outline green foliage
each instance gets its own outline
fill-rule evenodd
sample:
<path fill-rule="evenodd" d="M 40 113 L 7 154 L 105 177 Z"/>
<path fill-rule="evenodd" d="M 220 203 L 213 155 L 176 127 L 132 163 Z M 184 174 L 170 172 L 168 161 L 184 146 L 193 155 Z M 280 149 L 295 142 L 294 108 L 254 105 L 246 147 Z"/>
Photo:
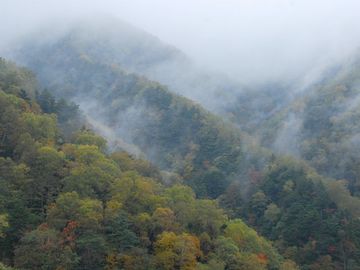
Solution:
<path fill-rule="evenodd" d="M 152 164 L 148 161 L 147 160 L 137 159 L 133 157 L 128 153 L 124 151 L 120 151 L 112 153 L 111 153 L 110 157 L 114 160 L 122 171 L 136 171 L 143 176 L 148 177 L 150 177 L 156 179 L 160 179 L 161 177 L 159 169 Z"/>
<path fill-rule="evenodd" d="M 58 122 L 59 127 L 63 135 L 68 138 L 82 126 L 83 120 L 82 116 L 79 111 L 79 107 L 74 103 L 68 102 L 64 99 L 56 100 L 52 94 L 46 89 L 40 92 L 36 90 L 36 100 L 40 107 L 43 112 L 47 114 L 56 114 Z"/>
<path fill-rule="evenodd" d="M 31 204 L 33 209 L 37 209 L 41 212 L 45 214 L 47 205 L 53 202 L 60 191 L 62 184 L 61 179 L 66 175 L 65 164 L 65 154 L 49 146 L 44 146 L 39 148 L 29 163 L 31 168 L 29 173 L 32 179 L 27 184 L 27 193 L 32 194 Z"/>
<path fill-rule="evenodd" d="M 22 238 L 19 246 L 15 251 L 15 266 L 21 269 L 55 269 L 59 267 L 67 269 L 74 269 L 75 265 L 77 264 L 78 258 L 70 246 L 63 243 L 62 235 L 55 230 L 49 228 L 45 225 L 42 225 L 38 228 L 28 233 Z"/>
<path fill-rule="evenodd" d="M 35 94 L 21 88 L 22 82 L 18 75 L 5 75 L 0 90 L 0 182 L 2 189 L 0 195 L 0 214 L 7 219 L 2 223 L 0 243 L 4 250 L 0 255 L 0 259 L 7 262 L 14 260 L 18 267 L 28 269 L 243 269 L 298 269 L 294 261 L 306 269 L 336 269 L 340 264 L 355 268 L 359 263 L 359 201 L 350 195 L 357 192 L 357 157 L 353 150 L 351 154 L 352 162 L 339 163 L 340 156 L 333 148 L 335 143 L 357 118 L 356 112 L 329 119 L 321 106 L 324 100 L 336 104 L 338 95 L 326 90 L 309 103 L 303 129 L 310 131 L 302 138 L 301 153 L 320 173 L 331 168 L 330 176 L 344 176 L 349 182 L 333 182 L 321 177 L 303 163 L 270 155 L 268 150 L 257 147 L 254 139 L 240 133 L 238 129 L 207 112 L 190 101 L 175 95 L 159 84 L 123 71 L 118 67 L 98 63 L 86 54 L 77 55 L 64 41 L 64 46 L 58 47 L 43 59 L 43 65 L 56 70 L 59 78 L 48 78 L 55 88 Z M 56 100 L 51 93 L 70 99 L 80 93 L 99 104 L 85 113 L 91 116 L 93 112 L 118 133 L 114 136 L 135 144 L 158 166 L 180 176 L 176 181 L 181 184 L 163 186 L 163 173 L 148 161 L 136 159 L 125 152 L 106 153 L 106 140 L 85 128 L 79 131 L 77 106 L 64 100 Z M 275 115 L 267 125 L 276 130 L 285 115 Z M 234 217 L 242 217 L 260 233 L 253 231 L 241 220 L 228 220 L 227 213 Z M 283 259 L 269 242 L 259 234 L 271 239 L 287 260 Z M 220 203 L 229 209 L 222 210 L 216 201 L 208 199 L 220 196 Z M 337 149 L 344 153 L 351 148 L 342 144 Z M 345 174 L 336 172 L 345 165 L 350 169 Z M 343 97 L 355 96 L 340 89 Z M 64 66 L 73 66 L 71 70 L 56 69 Z M 335 126 L 339 128 L 331 134 L 326 132 Z M 61 57 L 71 51 L 73 57 Z M 260 130 L 265 134 L 270 134 L 273 130 Z M 264 108 L 271 111 L 272 105 Z M 337 105 L 330 105 L 337 111 Z"/>
<path fill-rule="evenodd" d="M 177 268 L 183 270 L 187 270 L 194 269 L 196 265 L 196 259 L 201 255 L 200 246 L 199 240 L 194 236 L 185 233 L 178 235 L 172 232 L 165 232 L 160 235 L 155 243 L 156 264 L 158 267 L 158 269 L 169 270 Z"/>
<path fill-rule="evenodd" d="M 41 57 L 34 68 L 38 68 L 42 65 L 46 65 L 48 72 L 45 80 L 52 94 L 71 100 L 78 96 L 86 96 L 92 105 L 84 112 L 93 120 L 103 119 L 102 124 L 114 131 L 112 135 L 115 145 L 119 138 L 130 144 L 134 144 L 156 165 L 162 169 L 176 173 L 184 179 L 185 183 L 191 186 L 198 196 L 215 198 L 222 194 L 230 182 L 233 176 L 246 167 L 238 165 L 243 160 L 242 143 L 242 137 L 237 128 L 206 111 L 189 100 L 171 93 L 166 87 L 142 77 L 126 72 L 117 66 L 104 64 L 95 60 L 81 49 L 74 51 L 70 40 L 62 46 L 57 46 L 53 48 L 57 53 L 44 50 Z M 56 102 L 46 90 L 38 96 L 39 103 L 45 112 L 57 113 L 59 120 L 61 115 L 56 108 Z M 79 142 L 85 144 L 96 143 L 100 147 L 101 142 L 89 142 L 89 134 L 82 134 Z M 74 57 L 62 57 L 73 53 Z M 62 69 L 66 66 L 72 66 L 72 69 Z M 37 52 L 38 48 L 34 48 L 33 52 Z"/>
<path fill-rule="evenodd" d="M 5 214 L 1 214 L 0 217 L 0 237 L 4 237 L 4 230 L 9 226 L 8 219 L 7 215 Z"/>
<path fill-rule="evenodd" d="M 259 255 L 260 260 L 263 258 L 264 263 L 269 263 L 271 268 L 275 268 L 279 267 L 281 259 L 277 254 L 277 251 L 263 238 L 257 235 L 255 231 L 246 226 L 244 222 L 240 220 L 233 220 L 228 223 L 224 233 L 225 236 L 233 240 L 241 252 L 253 254 L 254 253 Z M 262 257 L 261 254 L 265 255 Z"/>
<path fill-rule="evenodd" d="M 0 270 L 14 270 L 16 269 L 3 265 L 5 264 L 0 263 Z"/>
<path fill-rule="evenodd" d="M 271 164 L 262 182 L 259 186 L 259 190 L 254 194 L 249 202 L 246 215 L 249 221 L 265 236 L 273 240 L 277 240 L 277 245 L 287 256 L 301 265 L 313 265 L 324 256 L 328 256 L 332 260 L 336 260 L 346 264 L 352 259 L 357 260 L 357 255 L 351 251 L 344 248 L 343 241 L 347 241 L 347 244 L 357 248 L 358 242 L 355 236 L 351 241 L 347 236 L 353 233 L 354 227 L 350 228 L 347 224 L 357 220 L 357 199 L 350 196 L 338 182 L 329 182 L 318 175 L 303 163 L 297 162 L 289 159 L 279 159 Z M 289 252 L 293 247 L 297 247 L 295 252 Z"/>
<path fill-rule="evenodd" d="M 1 149 L 0 166 L 0 242 L 1 248 L 0 259 L 5 262 L 12 262 L 20 269 L 140 269 L 179 269 L 190 270 L 202 266 L 212 269 L 220 269 L 225 267 L 227 253 L 215 252 L 216 242 L 221 239 L 233 243 L 231 239 L 222 237 L 225 233 L 223 229 L 228 220 L 224 210 L 220 208 L 216 201 L 208 199 L 197 199 L 195 193 L 190 187 L 183 185 L 164 186 L 161 182 L 162 178 L 159 170 L 147 161 L 136 159 L 124 152 L 115 152 L 108 156 L 104 139 L 90 131 L 84 129 L 71 135 L 72 143 L 58 139 L 63 136 L 57 125 L 58 112 L 55 108 L 59 103 L 46 92 L 37 95 L 42 106 L 13 94 L 7 94 L 0 90 L 0 103 L 4 105 L 0 116 L 1 134 L 4 143 Z M 251 265 L 250 260 L 258 257 L 257 251 L 247 251 L 244 255 L 237 246 L 236 260 L 232 264 Z M 218 170 L 211 165 L 204 163 L 205 167 L 210 166 L 208 172 L 217 179 Z M 237 234 L 250 229 L 244 223 L 242 228 L 235 228 L 232 233 Z M 148 97 L 153 102 L 162 102 L 162 89 L 157 97 Z M 256 264 L 266 265 L 256 258 Z M 280 256 L 274 252 L 272 260 Z"/>
<path fill-rule="evenodd" d="M 105 139 L 97 135 L 90 131 L 83 131 L 76 134 L 74 141 L 75 144 L 84 145 L 95 145 L 100 149 L 103 151 L 106 149 L 106 143 L 107 143 Z"/>
<path fill-rule="evenodd" d="M 192 208 L 194 209 L 193 217 L 189 225 L 192 231 L 197 232 L 195 233 L 201 234 L 201 232 L 206 232 L 212 238 L 216 238 L 220 234 L 220 230 L 223 224 L 226 224 L 227 218 L 225 215 L 224 210 L 219 207 L 216 201 L 211 200 L 207 200 L 201 199 L 203 200 L 197 200 Z"/>
<path fill-rule="evenodd" d="M 197 268 L 256 269 L 271 267 L 278 269 L 297 269 L 291 260 L 272 264 L 269 255 L 252 253 L 267 248 L 255 234 L 246 231 L 246 226 L 237 221 L 227 223 L 227 218 L 215 202 L 205 199 L 217 197 L 231 217 L 242 217 L 261 234 L 273 240 L 284 255 L 300 264 L 303 269 L 357 269 L 359 264 L 359 238 L 358 234 L 359 202 L 360 187 L 359 136 L 359 63 L 355 61 L 351 66 L 339 67 L 340 72 L 335 71 L 308 91 L 292 96 L 289 85 L 267 84 L 264 89 L 242 92 L 224 111 L 225 116 L 251 135 L 247 135 L 186 99 L 175 95 L 160 84 L 128 72 L 122 68 L 143 73 L 153 65 L 179 56 L 173 49 L 162 46 L 152 38 L 144 38 L 142 33 L 129 31 L 113 39 L 105 32 L 93 38 L 77 29 L 71 34 L 51 44 L 29 46 L 23 50 L 26 59 L 40 74 L 42 80 L 50 89 L 37 94 L 38 107 L 34 102 L 28 72 L 2 60 L 0 64 L 0 88 L 5 92 L 0 95 L 0 156 L 25 163 L 31 172 L 24 178 L 37 183 L 31 161 L 41 147 L 50 146 L 65 153 L 65 175 L 59 175 L 54 188 L 43 201 L 53 203 L 52 195 L 61 200 L 61 195 L 75 192 L 79 206 L 85 204 L 88 211 L 97 213 L 101 206 L 103 216 L 117 216 L 122 210 L 140 241 L 137 248 L 115 249 L 125 253 L 117 254 L 112 246 L 104 261 L 102 251 L 111 246 L 102 233 L 103 224 L 97 222 L 93 233 L 99 244 L 93 243 L 87 231 L 79 238 L 83 244 L 81 254 L 87 254 L 85 243 L 93 248 L 88 252 L 100 262 L 93 267 L 133 269 L 155 268 L 159 265 L 164 268 L 181 267 L 173 264 L 179 254 L 172 246 L 160 253 L 162 258 L 153 258 L 154 246 L 158 236 L 169 230 L 167 237 L 175 241 L 186 232 L 199 237 L 203 253 Z M 135 159 L 122 152 L 112 154 L 110 159 L 104 152 L 102 139 L 83 131 L 72 139 L 73 145 L 62 145 L 53 130 L 49 115 L 39 115 L 40 108 L 45 113 L 56 114 L 61 127 L 63 121 L 69 122 L 77 108 L 64 100 L 56 101 L 49 92 L 69 100 L 80 97 L 89 106 L 83 106 L 89 119 L 101 119 L 102 124 L 114 131 L 114 145 L 121 145 L 124 141 L 135 145 L 155 164 L 179 177 L 174 182 L 187 184 L 194 189 L 181 185 L 163 187 L 158 181 L 162 180 L 159 171 L 147 162 Z M 295 154 L 303 159 L 320 174 L 345 181 L 337 182 L 321 177 L 302 162 L 295 162 L 289 158 L 278 159 L 265 149 L 258 147 L 258 140 L 262 145 Z M 27 198 L 21 207 L 37 215 L 29 190 L 2 180 L 6 189 L 20 193 L 17 198 Z M 13 228 L 11 208 L 4 203 L 1 212 L 9 215 L 9 225 Z M 216 251 L 216 247 L 229 251 L 230 257 L 225 259 L 225 253 Z M 127 221 L 117 220 L 126 232 Z M 282 146 L 283 135 L 292 142 Z M 9 200 L 11 193 L 6 190 L 3 201 Z M 243 238 L 236 238 L 238 229 Z M 233 237 L 220 238 L 227 233 Z M 242 241 L 248 242 L 244 248 Z M 195 194 L 203 199 L 197 200 Z"/>
<path fill-rule="evenodd" d="M 139 240 L 137 236 L 131 229 L 131 225 L 125 212 L 119 212 L 117 215 L 108 217 L 105 222 L 106 222 L 105 227 L 105 234 L 108 239 L 108 243 L 118 252 L 122 252 L 127 249 L 130 249 L 137 246 L 139 244 Z"/>
<path fill-rule="evenodd" d="M 360 111 L 359 102 L 359 88 L 360 66 L 356 56 L 354 60 L 331 71 L 331 74 L 324 74 L 324 79 L 309 87 L 303 94 L 293 97 L 289 90 L 292 86 L 286 87 L 279 85 L 253 91 L 245 91 L 239 97 L 233 108 L 228 108 L 231 119 L 261 141 L 264 146 L 284 149 L 288 153 L 305 160 L 322 175 L 339 180 L 346 180 L 351 194 L 358 196 L 360 187 L 359 182 L 360 177 L 359 164 L 359 133 L 360 129 L 359 122 Z M 290 139 L 291 145 L 285 145 Z M 286 138 L 281 137 L 284 132 Z"/>
<path fill-rule="evenodd" d="M 20 97 L 25 100 L 29 100 L 29 98 L 33 98 L 37 89 L 37 82 L 33 73 L 29 70 L 24 68 L 20 68 L 14 64 L 0 57 L 0 89 L 7 93 L 15 95 Z"/>

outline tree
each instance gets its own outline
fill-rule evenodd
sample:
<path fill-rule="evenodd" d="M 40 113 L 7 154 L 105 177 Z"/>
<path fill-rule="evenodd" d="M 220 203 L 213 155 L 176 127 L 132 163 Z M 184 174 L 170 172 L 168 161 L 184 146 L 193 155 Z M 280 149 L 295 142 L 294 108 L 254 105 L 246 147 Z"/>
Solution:
<path fill-rule="evenodd" d="M 300 269 L 296 264 L 296 263 L 290 260 L 284 260 L 286 261 L 282 262 L 279 270 L 300 270 Z"/>
<path fill-rule="evenodd" d="M 157 270 L 152 259 L 154 258 L 148 254 L 146 250 L 138 248 L 133 248 L 125 254 L 122 254 L 119 256 L 120 264 L 121 269 L 128 270 Z"/>
<path fill-rule="evenodd" d="M 279 267 L 280 263 L 280 256 L 270 243 L 266 241 L 263 237 L 259 236 L 255 231 L 247 226 L 242 220 L 236 219 L 228 222 L 224 232 L 225 237 L 231 238 L 239 249 L 240 253 L 252 253 L 258 256 L 262 259 L 262 263 L 268 264 L 272 267 Z"/>
<path fill-rule="evenodd" d="M 262 254 L 254 254 L 248 253 L 244 252 L 246 253 L 239 253 L 232 265 L 230 265 L 229 269 L 234 270 L 266 270 L 267 268 L 267 258 Z"/>
<path fill-rule="evenodd" d="M 70 245 L 64 245 L 60 235 L 57 231 L 49 228 L 46 224 L 42 224 L 37 229 L 26 234 L 21 240 L 19 245 L 15 251 L 15 266 L 19 268 L 49 270 L 62 268 L 65 269 L 75 269 L 78 262 L 78 257 Z"/>
<path fill-rule="evenodd" d="M 33 208 L 37 208 L 46 216 L 47 209 L 47 205 L 53 202 L 59 193 L 62 186 L 62 182 L 61 180 L 65 174 L 65 168 L 64 170 L 65 161 L 65 157 L 64 153 L 58 151 L 51 147 L 45 146 L 38 149 L 36 155 L 33 159 L 30 164 L 31 168 L 30 173 L 32 177 L 32 181 L 28 183 L 28 194 L 33 196 L 32 205 Z"/>
<path fill-rule="evenodd" d="M 251 212 L 253 212 L 254 213 L 256 217 L 258 217 L 262 216 L 267 206 L 268 202 L 269 201 L 264 192 L 260 191 L 258 191 L 252 196 L 250 202 Z"/>
<path fill-rule="evenodd" d="M 195 196 L 194 192 L 190 187 L 179 185 L 175 185 L 165 190 L 165 197 L 169 208 L 173 210 L 177 221 L 181 224 L 187 226 L 192 219 L 194 214 Z"/>
<path fill-rule="evenodd" d="M 76 251 L 80 259 L 79 264 L 85 269 L 103 270 L 106 264 L 107 247 L 106 243 L 105 236 L 99 232 L 93 231 L 83 231 L 76 241 Z"/>
<path fill-rule="evenodd" d="M 159 196 L 161 186 L 152 179 L 146 178 L 141 176 L 137 173 L 133 171 L 128 172 L 123 174 L 121 178 L 117 179 L 116 180 L 113 187 L 111 191 L 112 196 L 112 200 L 116 201 L 122 204 L 124 208 L 124 210 L 133 215 L 134 215 L 146 212 L 147 213 L 152 213 L 156 208 L 164 203 L 164 198 L 161 196 Z"/>
<path fill-rule="evenodd" d="M 262 270 L 266 269 L 267 259 L 265 255 L 261 253 L 258 254 L 244 251 L 242 253 L 234 241 L 230 238 L 223 237 L 219 237 L 215 242 L 215 252 L 217 260 L 222 260 L 225 264 L 225 269 L 234 270 Z"/>
<path fill-rule="evenodd" d="M 13 156 L 13 152 L 17 144 L 20 135 L 26 131 L 22 120 L 21 115 L 24 110 L 28 109 L 28 105 L 22 100 L 12 95 L 7 94 L 0 90 L 0 155 L 4 157 L 9 157 Z"/>
<path fill-rule="evenodd" d="M 105 139 L 88 130 L 83 130 L 85 131 L 78 132 L 75 136 L 74 143 L 78 145 L 94 145 L 98 147 L 101 151 L 105 151 L 106 149 L 106 143 L 107 143 Z"/>
<path fill-rule="evenodd" d="M 216 238 L 220 231 L 221 226 L 225 224 L 227 220 L 227 218 L 223 210 L 219 208 L 217 202 L 213 200 L 196 200 L 194 207 L 194 214 L 190 224 L 190 228 L 194 233 L 200 234 L 203 232 L 207 232 L 211 238 Z"/>
<path fill-rule="evenodd" d="M 0 238 L 3 237 L 4 237 L 4 233 L 5 229 L 9 227 L 8 219 L 7 214 L 0 214 Z"/>
<path fill-rule="evenodd" d="M 57 134 L 56 119 L 56 115 L 40 115 L 33 113 L 27 112 L 22 114 L 21 119 L 27 132 L 37 141 L 44 143 L 54 143 Z"/>
<path fill-rule="evenodd" d="M 69 192 L 60 194 L 56 201 L 56 203 L 51 205 L 49 209 L 47 220 L 50 225 L 60 230 L 64 228 L 69 221 L 76 221 L 79 225 L 80 228 L 84 231 L 95 231 L 100 230 L 103 219 L 103 212 L 102 203 L 98 200 L 86 198 L 82 199 L 80 197 L 76 192 Z"/>
<path fill-rule="evenodd" d="M 107 158 L 104 154 L 100 152 L 98 147 L 94 145 L 67 145 L 63 147 L 66 155 L 77 163 L 77 166 L 73 166 L 68 177 L 64 179 L 64 191 L 75 191 L 82 196 L 101 200 L 104 205 L 110 198 L 110 191 L 117 177 L 120 177 L 120 171 L 115 162 Z"/>
<path fill-rule="evenodd" d="M 309 268 L 311 270 L 331 270 L 338 269 L 334 264 L 332 261 L 332 260 L 331 256 L 327 255 L 325 256 L 323 256 L 319 257 L 317 261 L 312 264 Z"/>
<path fill-rule="evenodd" d="M 176 223 L 176 218 L 173 211 L 171 210 L 172 209 L 159 207 L 154 212 L 151 219 L 152 229 L 152 231 L 155 236 L 160 233 L 164 231 L 173 232 L 178 232 L 180 228 L 180 224 Z"/>
<path fill-rule="evenodd" d="M 128 219 L 126 213 L 121 211 L 114 216 L 107 217 L 105 221 L 105 234 L 107 238 L 107 242 L 111 245 L 112 249 L 116 250 L 117 252 L 121 253 L 138 245 L 139 241 L 136 235 L 131 229 L 131 224 Z"/>
<path fill-rule="evenodd" d="M 155 257 L 156 263 L 159 269 L 168 270 L 176 269 L 185 270 L 189 270 L 194 269 L 197 263 L 197 258 L 201 255 L 200 246 L 199 240 L 194 236 L 185 233 L 178 235 L 172 232 L 163 232 L 159 237 L 155 244 Z"/>
<path fill-rule="evenodd" d="M 238 247 L 231 238 L 227 238 L 223 236 L 222 236 L 215 240 L 215 253 L 218 259 L 223 261 L 226 265 L 230 265 L 234 261 L 235 261 L 237 256 L 239 252 L 239 248 Z"/>
<path fill-rule="evenodd" d="M 3 265 L 5 264 L 0 263 L 0 270 L 14 270 L 16 269 Z"/>
<path fill-rule="evenodd" d="M 268 220 L 274 223 L 275 222 L 277 221 L 281 213 L 281 210 L 276 204 L 272 203 L 268 205 L 264 213 L 264 217 Z"/>
<path fill-rule="evenodd" d="M 55 113 L 56 113 L 56 101 L 49 91 L 49 90 L 46 89 L 41 92 L 42 93 L 37 92 L 36 99 L 36 100 L 40 106 L 43 112 L 48 114 Z"/>

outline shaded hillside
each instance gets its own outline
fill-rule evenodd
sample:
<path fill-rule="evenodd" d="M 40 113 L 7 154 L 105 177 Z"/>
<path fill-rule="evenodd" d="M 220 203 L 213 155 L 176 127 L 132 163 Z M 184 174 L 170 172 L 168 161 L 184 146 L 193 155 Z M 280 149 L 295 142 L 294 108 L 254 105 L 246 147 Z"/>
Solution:
<path fill-rule="evenodd" d="M 296 261 L 304 269 L 341 269 L 345 266 L 357 267 L 359 263 L 359 223 L 359 199 L 351 196 L 342 182 L 334 182 L 319 175 L 300 160 L 289 161 L 289 157 L 279 158 L 267 150 L 259 147 L 254 139 L 227 122 L 196 105 L 192 101 L 176 95 L 160 84 L 130 72 L 125 65 L 99 60 L 67 39 L 61 39 L 48 43 L 44 43 L 37 50 L 37 43 L 25 44 L 20 52 L 19 57 L 39 74 L 40 79 L 57 97 L 65 97 L 78 103 L 88 118 L 99 131 L 110 130 L 107 136 L 110 140 L 121 138 L 129 144 L 135 145 L 152 161 L 162 168 L 178 174 L 183 182 L 193 187 L 195 192 L 202 197 L 218 197 L 228 214 L 235 218 L 242 217 L 257 230 L 274 241 L 285 257 Z M 283 97 L 265 95 L 271 104 L 254 113 L 257 117 L 271 112 L 274 116 L 261 121 L 270 129 L 263 128 L 259 134 L 272 134 L 275 139 L 287 111 L 282 109 L 286 102 L 277 109 L 277 103 Z M 252 120 L 250 112 L 258 106 L 244 102 L 248 107 L 238 107 L 239 118 Z M 257 130 L 246 124 L 248 131 L 254 134 Z M 284 143 L 285 149 L 290 144 Z"/>
<path fill-rule="evenodd" d="M 252 177 L 253 193 L 249 200 L 243 200 L 237 191 L 242 185 L 234 182 L 220 198 L 221 205 L 227 209 L 231 209 L 230 216 L 243 216 L 250 225 L 263 235 L 272 240 L 284 256 L 287 256 L 301 265 L 301 269 L 347 269 L 356 269 L 360 262 L 359 243 L 360 213 L 359 209 L 360 201 L 357 197 L 351 197 L 344 183 L 321 177 L 311 168 L 302 162 L 287 157 L 275 159 L 262 173 L 253 173 Z"/>
<path fill-rule="evenodd" d="M 270 243 L 239 219 L 230 220 L 214 200 L 198 199 L 190 187 L 178 184 L 168 187 L 162 185 L 157 170 L 149 166 L 146 161 L 136 159 L 124 152 L 115 152 L 110 155 L 106 154 L 106 140 L 87 129 L 76 130 L 69 141 L 60 140 L 62 133 L 57 127 L 57 119 L 62 117 L 56 110 L 60 102 L 41 92 L 41 104 L 29 96 L 32 90 L 17 91 L 23 83 L 36 80 L 27 71 L 0 60 L 0 137 L 5 144 L 0 146 L 0 260 L 19 269 L 126 269 L 150 270 L 155 269 L 240 269 L 297 269 L 295 263 L 282 257 Z M 11 269 L 1 263 L 0 269 Z M 52 109 L 54 113 L 43 113 Z"/>
<path fill-rule="evenodd" d="M 359 195 L 360 170 L 359 141 L 360 128 L 359 124 L 360 108 L 360 68 L 358 62 L 354 61 L 346 63 L 331 76 L 318 83 L 296 98 L 288 105 L 274 114 L 255 131 L 264 145 L 282 153 L 286 153 L 305 160 L 321 174 L 340 180 L 346 180 L 352 193 Z"/>
<path fill-rule="evenodd" d="M 36 54 L 24 55 L 29 61 L 29 65 L 37 71 L 41 80 L 56 96 L 70 99 L 79 104 L 81 109 L 92 119 L 99 121 L 113 131 L 113 136 L 123 138 L 127 143 L 136 145 L 145 153 L 146 157 L 165 169 L 179 173 L 199 194 L 215 197 L 222 193 L 231 179 L 237 175 L 246 173 L 246 162 L 251 157 L 245 157 L 239 130 L 186 99 L 175 95 L 158 83 L 125 71 L 120 66 L 101 64 L 92 59 L 88 55 L 81 53 L 66 42 L 61 41 L 47 50 L 41 50 L 41 56 Z"/>
<path fill-rule="evenodd" d="M 206 108 L 210 110 L 222 113 L 236 99 L 234 99 L 243 87 L 226 76 L 215 72 L 204 70 L 191 61 L 186 55 L 176 48 L 166 44 L 150 34 L 117 19 L 95 18 L 91 20 L 79 21 L 68 27 L 61 27 L 54 29 L 43 29 L 38 33 L 19 41 L 11 47 L 9 54 L 13 54 L 15 49 L 20 49 L 20 55 L 27 57 L 21 57 L 17 54 L 16 60 L 40 68 L 32 62 L 36 58 L 30 58 L 29 55 L 52 54 L 52 45 L 56 51 L 61 46 L 66 46 L 77 55 L 88 57 L 96 63 L 108 65 L 119 65 L 127 71 L 139 74 L 169 87 L 171 91 L 196 101 Z M 71 53 L 65 57 L 72 57 Z"/>

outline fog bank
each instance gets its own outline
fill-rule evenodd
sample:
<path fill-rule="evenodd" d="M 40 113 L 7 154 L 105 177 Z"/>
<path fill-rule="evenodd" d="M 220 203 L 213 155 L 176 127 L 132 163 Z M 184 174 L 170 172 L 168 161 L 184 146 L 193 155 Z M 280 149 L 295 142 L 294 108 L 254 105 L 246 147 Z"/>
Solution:
<path fill-rule="evenodd" d="M 31 1 L 21 0 L 1 0 L 2 15 L 0 19 L 1 46 L 11 39 L 32 31 L 41 26 L 55 24 L 66 24 L 75 19 L 103 14 L 120 18 L 158 37 L 165 42 L 177 47 L 188 55 L 200 65 L 228 75 L 244 83 L 262 83 L 267 81 L 303 79 L 314 79 L 326 68 L 352 55 L 360 44 L 359 12 L 360 2 L 353 0 L 320 0 L 316 1 L 304 0 L 241 0 L 227 0 L 223 1 L 207 0 L 176 0 L 172 1 L 160 0 L 134 0 L 130 1 L 118 0 L 93 1 L 77 0 L 50 1 L 38 0 Z"/>

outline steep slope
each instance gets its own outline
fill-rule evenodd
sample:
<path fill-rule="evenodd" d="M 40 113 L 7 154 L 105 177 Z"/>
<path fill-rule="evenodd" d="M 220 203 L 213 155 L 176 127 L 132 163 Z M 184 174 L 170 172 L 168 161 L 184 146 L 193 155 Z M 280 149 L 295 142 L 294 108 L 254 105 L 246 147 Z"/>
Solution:
<path fill-rule="evenodd" d="M 29 65 L 38 73 L 42 83 L 51 89 L 56 96 L 68 98 L 78 103 L 95 127 L 96 121 L 111 129 L 114 137 L 121 137 L 129 144 L 134 144 L 144 152 L 147 158 L 158 164 L 161 168 L 177 172 L 201 195 L 216 197 L 223 192 L 232 178 L 238 175 L 246 173 L 246 162 L 239 130 L 186 99 L 175 95 L 160 84 L 127 72 L 118 66 L 101 64 L 85 54 L 73 49 L 72 45 L 61 40 L 56 45 L 52 45 L 48 50 L 42 49 L 39 55 L 34 53 L 24 56 L 29 58 Z"/>
<path fill-rule="evenodd" d="M 241 268 L 265 270 L 282 268 L 297 269 L 292 261 L 283 259 L 272 245 L 239 219 L 229 220 L 215 200 L 197 199 L 191 188 L 179 184 L 169 187 L 162 186 L 156 169 L 149 170 L 150 166 L 144 161 L 135 159 L 124 152 L 116 152 L 109 155 L 104 152 L 106 141 L 89 130 L 77 130 L 70 141 L 61 141 L 61 131 L 57 127 L 57 117 L 61 118 L 61 113 L 47 114 L 43 110 L 56 110 L 60 103 L 56 100 L 52 105 L 44 100 L 52 100 L 41 95 L 41 104 L 29 96 L 33 89 L 17 92 L 23 84 L 35 80 L 25 69 L 17 69 L 13 64 L 0 60 L 0 137 L 5 144 L 0 147 L 0 260 L 19 269 L 126 269 L 150 270 L 155 269 L 237 269 Z M 1 263 L 0 269 L 11 269 Z"/>
<path fill-rule="evenodd" d="M 42 29 L 37 36 L 33 35 L 25 39 L 26 47 L 20 46 L 18 53 L 26 57 L 21 57 L 17 54 L 16 60 L 30 66 L 38 66 L 32 62 L 36 57 L 30 58 L 29 55 L 52 54 L 52 45 L 56 48 L 61 44 L 68 47 L 78 55 L 82 55 L 89 58 L 98 63 L 108 65 L 120 65 L 124 70 L 142 75 L 169 87 L 171 91 L 196 101 L 209 110 L 221 112 L 232 102 L 242 87 L 224 75 L 209 71 L 205 71 L 194 63 L 183 53 L 177 49 L 164 43 L 154 36 L 117 19 L 96 17 L 91 20 L 80 20 L 68 27 L 51 29 Z M 21 42 L 11 46 L 16 48 Z M 14 52 L 13 48 L 10 53 Z"/>
<path fill-rule="evenodd" d="M 355 59 L 341 67 L 331 76 L 318 83 L 302 95 L 297 97 L 287 106 L 270 117 L 268 122 L 259 127 L 257 131 L 264 145 L 272 148 L 276 151 L 289 154 L 305 160 L 321 174 L 340 180 L 347 180 L 351 193 L 359 195 L 359 188 L 360 174 L 359 169 L 360 161 L 359 150 L 360 145 L 358 140 L 360 129 L 359 125 L 360 107 L 359 97 L 360 91 L 360 64 Z"/>
<path fill-rule="evenodd" d="M 358 198 L 350 196 L 348 191 L 343 183 L 328 179 L 324 179 L 311 168 L 302 162 L 287 157 L 274 160 L 265 171 L 253 174 L 253 193 L 249 200 L 243 200 L 236 191 L 242 185 L 234 182 L 220 199 L 221 205 L 227 209 L 232 209 L 231 216 L 241 216 L 260 233 L 273 241 L 283 255 L 295 261 L 304 269 L 356 269 L 360 264 L 359 247 L 359 230 L 360 226 L 359 217 L 360 213 L 359 208 L 360 202 Z"/>
<path fill-rule="evenodd" d="M 244 216 L 247 222 L 275 241 L 286 256 L 297 261 L 306 269 L 316 269 L 325 265 L 326 269 L 339 269 L 344 265 L 359 266 L 358 245 L 358 234 L 359 200 L 350 196 L 344 186 L 318 175 L 301 162 L 295 161 L 290 163 L 278 158 L 255 144 L 253 140 L 232 125 L 211 114 L 189 100 L 178 96 L 168 90 L 162 85 L 127 71 L 125 66 L 99 60 L 84 52 L 81 46 L 75 48 L 71 41 L 63 38 L 50 43 L 44 42 L 38 50 L 37 43 L 25 45 L 21 52 L 24 62 L 33 67 L 39 74 L 42 82 L 55 94 L 78 102 L 90 121 L 101 130 L 109 130 L 108 138 L 123 138 L 127 143 L 136 145 L 151 160 L 162 168 L 178 173 L 184 182 L 192 186 L 198 195 L 216 197 L 226 191 L 220 200 L 229 213 L 235 217 Z M 273 128 L 277 126 L 267 121 L 263 121 Z M 291 230 L 296 230 L 295 237 L 291 237 Z M 277 104 L 275 100 L 269 110 Z M 352 248 L 344 250 L 345 245 Z M 245 115 L 243 119 L 252 119 Z M 311 226 L 313 220 L 317 226 Z M 36 48 L 31 50 L 25 48 Z"/>
<path fill-rule="evenodd" d="M 338 179 L 345 179 L 349 181 L 350 189 L 353 193 L 360 195 L 360 173 L 359 169 L 360 161 L 359 151 L 360 151 L 359 137 L 360 133 L 359 116 L 360 118 L 360 64 L 355 62 L 349 65 L 345 65 L 334 78 L 325 82 L 313 90 L 311 95 L 306 98 L 304 102 L 302 128 L 299 132 L 300 143 L 300 151 L 303 158 L 310 161 L 310 163 L 322 173 Z"/>

